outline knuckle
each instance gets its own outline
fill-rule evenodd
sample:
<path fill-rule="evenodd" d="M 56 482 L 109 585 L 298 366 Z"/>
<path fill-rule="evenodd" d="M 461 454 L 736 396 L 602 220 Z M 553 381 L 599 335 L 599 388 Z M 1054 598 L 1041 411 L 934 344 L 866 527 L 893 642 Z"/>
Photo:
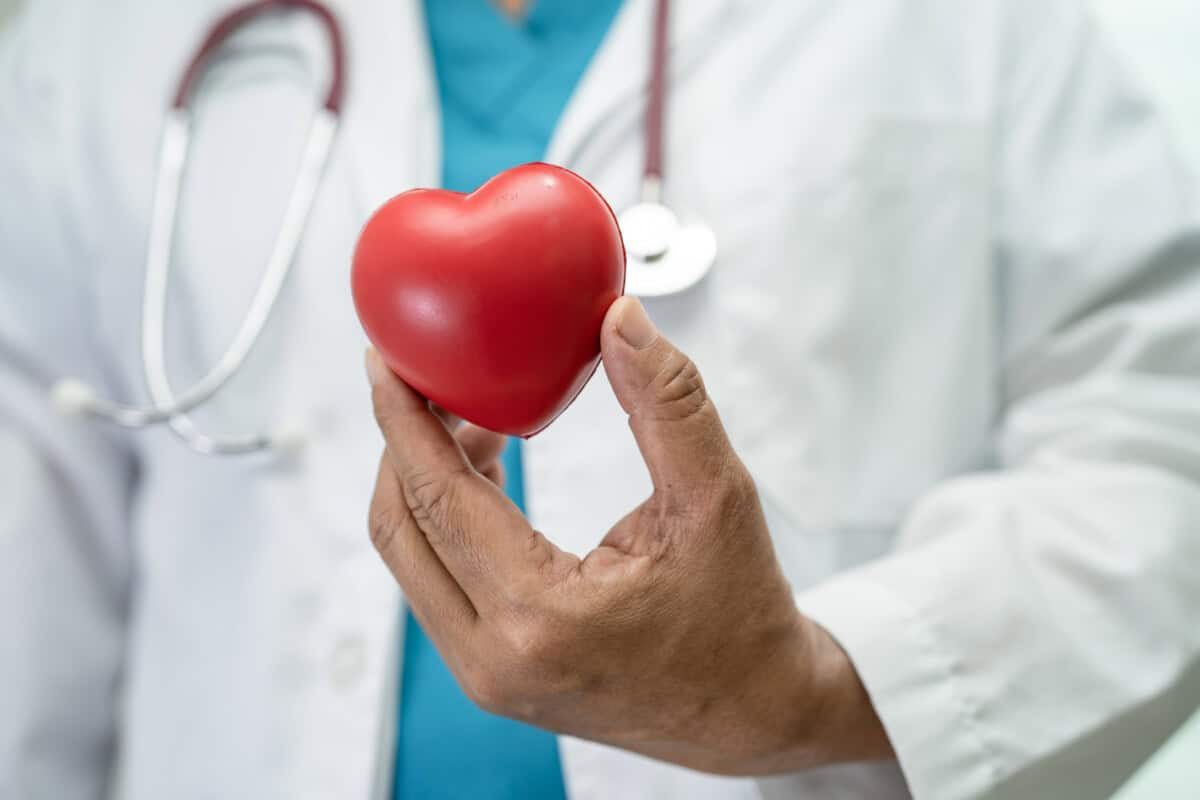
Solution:
<path fill-rule="evenodd" d="M 758 487 L 749 471 L 740 462 L 733 465 L 722 479 L 719 490 L 713 493 L 711 510 L 723 519 L 736 519 L 759 507 Z"/>
<path fill-rule="evenodd" d="M 526 541 L 527 554 L 534 573 L 542 583 L 553 582 L 556 576 L 554 570 L 556 562 L 555 556 L 556 548 L 543 534 L 536 530 L 531 530 Z"/>
<path fill-rule="evenodd" d="M 507 708 L 508 690 L 506 683 L 497 676 L 493 671 L 485 669 L 475 669 L 462 682 L 463 691 L 472 702 L 480 709 L 491 714 L 504 715 Z"/>
<path fill-rule="evenodd" d="M 758 502 L 758 487 L 748 469 L 739 463 L 732 470 L 727 484 L 729 493 L 740 500 L 746 502 Z"/>
<path fill-rule="evenodd" d="M 405 498 L 413 517 L 420 527 L 427 532 L 431 529 L 445 529 L 452 518 L 458 501 L 458 473 L 449 473 L 439 470 L 416 468 L 404 475 L 403 488 Z"/>
<path fill-rule="evenodd" d="M 658 402 L 656 413 L 661 418 L 678 421 L 689 419 L 704 411 L 709 406 L 709 398 L 700 371 L 693 361 L 682 353 L 675 351 L 668 356 L 655 376 L 652 383 L 653 393 Z"/>
<path fill-rule="evenodd" d="M 383 553 L 390 549 L 401 523 L 397 510 L 389 504 L 376 500 L 371 503 L 368 515 L 368 528 L 371 541 L 377 551 Z"/>

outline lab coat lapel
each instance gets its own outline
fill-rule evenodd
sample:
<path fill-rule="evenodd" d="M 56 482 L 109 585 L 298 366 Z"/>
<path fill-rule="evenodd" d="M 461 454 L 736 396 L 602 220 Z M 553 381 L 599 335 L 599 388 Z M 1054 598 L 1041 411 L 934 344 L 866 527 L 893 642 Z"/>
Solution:
<path fill-rule="evenodd" d="M 591 133 L 618 109 L 636 104 L 639 114 L 643 112 L 651 66 L 650 51 L 656 0 L 627 0 L 567 106 L 548 151 L 547 161 L 568 166 L 577 160 Z M 669 82 L 686 66 L 689 45 L 721 20 L 721 12 L 736 4 L 739 0 L 688 0 L 672 3 L 670 24 L 671 60 Z"/>
<path fill-rule="evenodd" d="M 282 309 L 302 310 L 302 318 L 294 322 L 284 395 L 310 435 L 296 479 L 301 482 L 294 504 L 301 507 L 306 543 L 288 567 L 290 581 L 324 599 L 320 619 L 304 634 L 315 659 L 332 658 L 339 647 L 352 649 L 364 666 L 353 690 L 313 691 L 304 697 L 303 712 L 312 723 L 297 732 L 297 777 L 307 776 L 311 785 L 283 788 L 284 796 L 331 794 L 326 788 L 340 781 L 354 797 L 386 797 L 391 783 L 400 630 L 397 586 L 370 546 L 362 524 L 380 446 L 360 365 L 365 340 L 349 299 L 349 263 L 359 227 L 385 199 L 416 186 L 437 185 L 440 161 L 438 109 L 420 0 L 337 0 L 333 5 L 346 33 L 347 93 L 337 145 L 289 288 L 300 298 Z M 330 736 L 338 740 L 342 749 L 329 750 Z"/>

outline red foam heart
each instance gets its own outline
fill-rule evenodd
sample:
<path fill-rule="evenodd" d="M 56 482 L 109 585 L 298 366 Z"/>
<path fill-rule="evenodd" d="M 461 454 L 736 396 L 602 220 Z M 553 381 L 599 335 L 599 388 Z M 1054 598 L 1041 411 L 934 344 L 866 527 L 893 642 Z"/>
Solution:
<path fill-rule="evenodd" d="M 520 166 L 496 176 L 472 194 L 422 189 L 405 192 L 387 202 L 369 220 L 359 238 L 352 267 L 352 291 L 359 318 L 371 341 L 394 372 L 425 397 L 468 421 L 494 431 L 528 437 L 549 425 L 577 396 L 598 366 L 601 323 L 609 306 L 624 291 L 625 251 L 615 216 L 603 197 L 585 180 L 565 169 L 541 163 Z"/>

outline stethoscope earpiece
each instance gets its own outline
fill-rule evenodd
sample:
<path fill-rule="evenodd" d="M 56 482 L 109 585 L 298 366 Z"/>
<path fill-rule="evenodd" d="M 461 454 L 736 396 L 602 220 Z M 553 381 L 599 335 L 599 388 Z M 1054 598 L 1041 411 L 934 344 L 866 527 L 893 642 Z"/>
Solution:
<path fill-rule="evenodd" d="M 299 458 L 307 447 L 308 437 L 298 428 L 290 428 L 285 428 L 269 436 L 269 449 L 284 461 L 291 461 Z"/>
<path fill-rule="evenodd" d="M 58 381 L 51 387 L 50 398 L 52 405 L 57 412 L 65 416 L 82 416 L 89 413 L 95 404 L 97 397 L 95 390 L 88 384 L 74 378 L 65 378 Z"/>

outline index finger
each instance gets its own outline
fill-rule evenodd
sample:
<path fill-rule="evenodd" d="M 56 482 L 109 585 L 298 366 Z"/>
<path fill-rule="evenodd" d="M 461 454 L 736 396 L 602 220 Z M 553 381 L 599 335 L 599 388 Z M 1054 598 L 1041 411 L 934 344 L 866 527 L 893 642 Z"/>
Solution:
<path fill-rule="evenodd" d="M 547 558 L 539 542 L 552 548 L 544 538 L 534 532 L 519 510 L 490 482 L 474 470 L 454 437 L 428 407 L 424 400 L 392 373 L 377 352 L 369 350 L 367 359 L 375 416 L 384 435 L 388 459 L 400 485 L 409 513 L 443 564 L 481 614 L 510 596 L 513 590 L 538 575 Z"/>

